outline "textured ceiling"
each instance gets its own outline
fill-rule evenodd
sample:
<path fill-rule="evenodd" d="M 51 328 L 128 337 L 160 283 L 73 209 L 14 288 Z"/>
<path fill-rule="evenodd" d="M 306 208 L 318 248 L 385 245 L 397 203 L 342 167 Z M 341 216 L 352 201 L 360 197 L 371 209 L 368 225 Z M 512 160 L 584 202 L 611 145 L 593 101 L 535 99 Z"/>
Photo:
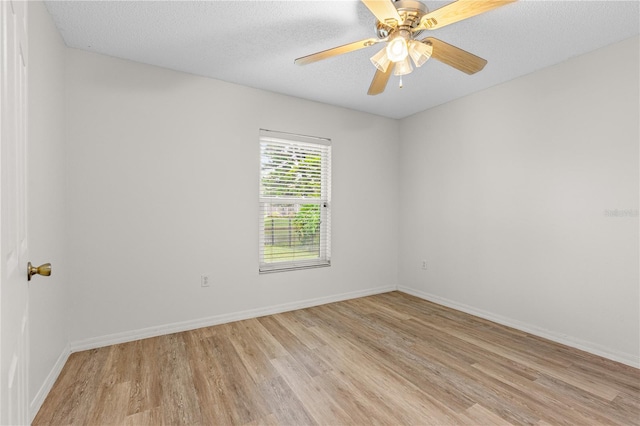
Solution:
<path fill-rule="evenodd" d="M 377 97 L 366 94 L 375 70 L 368 58 L 380 49 L 379 45 L 305 66 L 293 65 L 294 58 L 373 36 L 375 18 L 360 1 L 335 1 L 48 1 L 46 4 L 67 46 L 195 74 L 293 96 L 394 118 L 401 118 L 534 71 L 638 34 L 640 25 L 640 1 L 521 1 L 425 34 L 442 40 L 489 60 L 487 66 L 477 74 L 469 76 L 432 59 L 404 79 L 404 88 L 398 88 L 398 78 L 392 76 L 385 92 Z M 450 2 L 424 1 L 430 11 Z"/>

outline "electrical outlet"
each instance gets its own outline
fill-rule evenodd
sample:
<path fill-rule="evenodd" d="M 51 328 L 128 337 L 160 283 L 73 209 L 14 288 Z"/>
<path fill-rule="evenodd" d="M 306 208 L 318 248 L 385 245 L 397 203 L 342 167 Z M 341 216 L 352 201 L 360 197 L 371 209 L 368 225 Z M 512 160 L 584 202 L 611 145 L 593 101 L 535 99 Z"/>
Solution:
<path fill-rule="evenodd" d="M 201 277 L 201 287 L 209 287 L 209 276 L 204 274 L 202 274 Z"/>
<path fill-rule="evenodd" d="M 423 270 L 427 270 L 427 262 L 428 261 L 424 260 L 422 262 L 422 268 Z"/>

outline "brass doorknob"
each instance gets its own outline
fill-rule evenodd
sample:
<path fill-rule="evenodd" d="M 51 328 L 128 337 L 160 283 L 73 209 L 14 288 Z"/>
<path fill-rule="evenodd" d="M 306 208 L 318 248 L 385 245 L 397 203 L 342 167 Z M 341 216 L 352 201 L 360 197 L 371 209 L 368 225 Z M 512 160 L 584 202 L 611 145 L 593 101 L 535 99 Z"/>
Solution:
<path fill-rule="evenodd" d="M 38 274 L 44 276 L 50 276 L 51 274 L 51 265 L 50 263 L 46 263 L 41 265 L 37 267 L 32 266 L 31 262 L 28 262 L 28 269 L 27 273 L 28 277 L 28 281 L 30 281 L 32 276 Z"/>

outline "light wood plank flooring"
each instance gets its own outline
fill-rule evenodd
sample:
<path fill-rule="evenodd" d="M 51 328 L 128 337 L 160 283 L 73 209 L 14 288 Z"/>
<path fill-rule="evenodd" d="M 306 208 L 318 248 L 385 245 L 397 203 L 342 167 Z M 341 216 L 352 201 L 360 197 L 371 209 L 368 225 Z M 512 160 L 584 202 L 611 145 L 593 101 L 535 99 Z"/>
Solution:
<path fill-rule="evenodd" d="M 33 425 L 98 424 L 167 425 L 190 424 L 223 425 L 262 424 L 304 425 L 311 424 L 334 425 L 404 424 L 469 425 L 505 424 L 640 425 L 640 370 L 573 349 L 398 292 L 384 294 L 97 349 L 72 354 L 35 420 Z"/>

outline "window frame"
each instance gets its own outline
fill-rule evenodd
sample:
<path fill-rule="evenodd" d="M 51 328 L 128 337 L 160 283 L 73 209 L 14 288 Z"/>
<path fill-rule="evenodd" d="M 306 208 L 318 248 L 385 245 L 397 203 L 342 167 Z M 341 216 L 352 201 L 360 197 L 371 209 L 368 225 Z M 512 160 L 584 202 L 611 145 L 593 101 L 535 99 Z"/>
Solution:
<path fill-rule="evenodd" d="M 332 146 L 331 139 L 263 129 L 260 129 L 259 136 L 260 164 L 259 183 L 259 240 L 258 261 L 260 274 L 331 266 L 331 150 Z M 296 204 L 303 205 L 316 204 L 320 206 L 319 253 L 319 258 L 268 262 L 264 261 L 265 244 L 266 234 L 265 230 L 266 208 L 268 204 L 274 205 L 283 204 Z M 262 167 L 263 144 L 269 142 L 286 146 L 310 147 L 321 150 L 321 181 L 319 198 L 263 196 L 262 189 L 263 172 Z"/>

